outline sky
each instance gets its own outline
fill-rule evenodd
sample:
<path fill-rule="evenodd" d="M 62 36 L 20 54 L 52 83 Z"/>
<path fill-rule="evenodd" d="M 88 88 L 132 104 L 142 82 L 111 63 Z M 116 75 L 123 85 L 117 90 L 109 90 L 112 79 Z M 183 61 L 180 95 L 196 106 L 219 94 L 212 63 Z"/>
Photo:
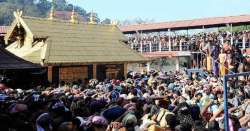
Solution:
<path fill-rule="evenodd" d="M 190 19 L 199 18 L 211 17 L 218 16 L 229 16 L 246 14 L 250 14 L 250 0 L 66 0 L 69 2 L 77 5 L 82 7 L 88 11 L 92 10 L 97 13 L 101 19 L 108 18 L 115 20 L 127 20 L 125 19 L 131 20 L 136 18 L 147 19 L 149 20 L 152 19 L 156 22 L 169 21 Z"/>

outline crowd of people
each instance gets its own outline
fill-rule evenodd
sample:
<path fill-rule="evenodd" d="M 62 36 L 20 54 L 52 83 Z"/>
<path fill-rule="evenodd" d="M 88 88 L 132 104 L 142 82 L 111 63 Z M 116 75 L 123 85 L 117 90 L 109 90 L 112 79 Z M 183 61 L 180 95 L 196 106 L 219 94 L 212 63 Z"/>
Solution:
<path fill-rule="evenodd" d="M 223 88 L 221 83 L 221 79 L 210 74 L 205 77 L 200 77 L 196 74 L 189 76 L 181 72 L 158 72 L 153 70 L 144 74 L 132 72 L 128 73 L 127 79 L 123 80 L 111 80 L 99 81 L 94 79 L 82 82 L 78 81 L 71 84 L 61 81 L 58 87 L 38 87 L 30 90 L 12 89 L 3 78 L 0 83 L 0 130 L 3 131 L 94 131 L 219 131 L 224 130 L 224 122 L 223 105 L 224 101 L 223 94 Z M 237 82 L 231 78 L 228 83 L 228 87 L 229 125 L 230 131 L 245 131 L 250 129 L 250 80 L 246 78 Z"/>
<path fill-rule="evenodd" d="M 161 47 L 161 51 L 169 51 L 169 45 L 171 45 L 172 51 L 179 51 L 181 47 L 183 51 L 188 50 L 197 52 L 201 52 L 199 53 L 193 54 L 192 65 L 191 67 L 196 68 L 205 68 L 209 72 L 213 73 L 216 76 L 223 76 L 228 73 L 235 73 L 247 71 L 250 71 L 250 56 L 246 53 L 246 48 L 250 48 L 250 31 L 242 31 L 238 32 L 234 32 L 232 35 L 230 32 L 220 32 L 200 33 L 189 36 L 179 35 L 171 36 L 169 41 L 169 36 L 163 33 L 163 34 L 152 33 L 150 34 L 140 34 L 128 35 L 128 44 L 132 47 L 138 51 L 142 50 L 143 52 L 158 51 Z"/>
<path fill-rule="evenodd" d="M 249 31 L 245 31 L 235 32 L 233 33 L 221 31 L 222 32 L 207 32 L 209 33 L 204 32 L 196 34 L 190 35 L 177 35 L 179 34 L 171 35 L 169 36 L 168 32 L 162 33 L 147 33 L 139 34 L 141 33 L 131 34 L 127 35 L 128 41 L 128 45 L 132 48 L 138 51 L 140 51 L 149 52 L 150 44 L 152 49 L 152 51 L 159 51 L 159 47 L 163 51 L 168 51 L 169 49 L 169 45 L 170 45 L 172 49 L 171 50 L 175 51 L 180 50 L 180 43 L 183 50 L 188 50 L 197 51 L 206 49 L 206 48 L 212 44 L 222 45 L 225 41 L 229 41 L 240 47 L 244 46 L 243 45 L 243 37 L 246 44 L 246 47 L 250 47 L 250 33 Z"/>

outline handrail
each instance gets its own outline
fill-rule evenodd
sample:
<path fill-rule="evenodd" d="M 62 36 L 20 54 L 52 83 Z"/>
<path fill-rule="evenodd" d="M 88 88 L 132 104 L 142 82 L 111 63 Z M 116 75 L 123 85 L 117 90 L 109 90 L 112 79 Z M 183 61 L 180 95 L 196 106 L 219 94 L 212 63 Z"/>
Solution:
<path fill-rule="evenodd" d="M 129 43 L 128 46 L 129 46 L 133 49 L 136 49 L 137 51 L 141 51 L 141 46 L 142 48 L 142 52 L 150 52 L 150 47 L 152 52 L 161 51 L 170 51 L 169 48 L 169 44 L 167 43 L 150 43 L 152 44 L 148 43 Z M 200 52 L 200 49 L 196 48 L 197 49 L 192 48 L 193 46 L 187 43 L 183 42 L 182 42 L 181 46 L 180 44 L 175 45 L 171 44 L 171 51 L 197 51 L 199 50 Z M 250 48 L 250 44 L 246 44 L 245 47 L 246 48 Z M 223 44 L 221 43 L 219 43 L 219 46 L 223 46 Z M 239 46 L 241 50 L 244 47 L 240 46 Z M 236 42 L 239 43 L 243 43 L 241 42 Z"/>

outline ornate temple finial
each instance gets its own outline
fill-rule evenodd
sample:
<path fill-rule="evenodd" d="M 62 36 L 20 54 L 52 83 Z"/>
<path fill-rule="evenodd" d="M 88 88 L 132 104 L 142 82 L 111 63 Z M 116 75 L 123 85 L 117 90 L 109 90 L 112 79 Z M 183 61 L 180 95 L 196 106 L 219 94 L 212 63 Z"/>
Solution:
<path fill-rule="evenodd" d="M 92 9 L 90 16 L 90 22 L 88 23 L 92 24 L 96 24 L 95 17 L 93 10 Z"/>
<path fill-rule="evenodd" d="M 18 11 L 14 11 L 14 15 L 17 21 L 17 26 L 19 29 L 21 24 L 20 23 L 20 19 L 22 16 L 22 11 L 19 9 L 16 10 Z"/>
<path fill-rule="evenodd" d="M 118 25 L 118 21 L 116 20 L 112 20 L 111 23 L 111 25 L 116 25 L 114 26 Z"/>
<path fill-rule="evenodd" d="M 55 2 L 56 1 L 52 0 L 52 4 L 49 16 L 49 18 L 47 19 L 52 20 L 53 20 L 55 15 Z"/>
<path fill-rule="evenodd" d="M 78 17 L 76 12 L 75 11 L 74 7 L 73 5 L 72 15 L 71 13 L 71 18 L 70 22 L 73 23 L 78 23 Z"/>

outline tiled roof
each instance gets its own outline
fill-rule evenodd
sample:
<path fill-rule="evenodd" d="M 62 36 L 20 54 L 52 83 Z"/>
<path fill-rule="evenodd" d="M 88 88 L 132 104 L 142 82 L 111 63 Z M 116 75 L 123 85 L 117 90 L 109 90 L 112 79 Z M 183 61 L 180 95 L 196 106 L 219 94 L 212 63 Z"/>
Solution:
<path fill-rule="evenodd" d="M 40 68 L 40 66 L 24 60 L 20 58 L 9 52 L 3 48 L 0 48 L 0 70 L 3 69 L 27 69 L 36 68 Z"/>
<path fill-rule="evenodd" d="M 136 52 L 126 46 L 124 42 L 125 38 L 123 34 L 116 25 L 109 25 L 89 24 L 85 23 L 73 24 L 67 21 L 63 21 L 55 20 L 53 21 L 45 19 L 38 18 L 24 17 L 23 20 L 34 35 L 34 37 L 46 37 L 48 38 L 46 42 L 48 44 L 47 47 L 45 57 L 45 64 L 65 64 L 70 63 L 70 64 L 93 63 L 98 63 L 121 62 L 136 62 L 145 61 L 148 60 Z M 33 58 L 38 58 L 37 51 L 24 58 L 32 58 L 31 62 L 34 61 Z"/>
<path fill-rule="evenodd" d="M 250 23 L 250 15 L 239 15 L 241 16 L 236 16 L 218 17 L 214 17 L 199 19 L 187 20 L 177 21 L 163 22 L 159 23 L 141 24 L 134 25 L 122 26 L 120 27 L 121 31 L 126 33 L 126 32 L 145 31 L 155 30 L 159 30 L 174 29 L 172 30 L 179 29 L 196 28 L 209 27 L 221 25 L 230 24 L 249 23 Z"/>

